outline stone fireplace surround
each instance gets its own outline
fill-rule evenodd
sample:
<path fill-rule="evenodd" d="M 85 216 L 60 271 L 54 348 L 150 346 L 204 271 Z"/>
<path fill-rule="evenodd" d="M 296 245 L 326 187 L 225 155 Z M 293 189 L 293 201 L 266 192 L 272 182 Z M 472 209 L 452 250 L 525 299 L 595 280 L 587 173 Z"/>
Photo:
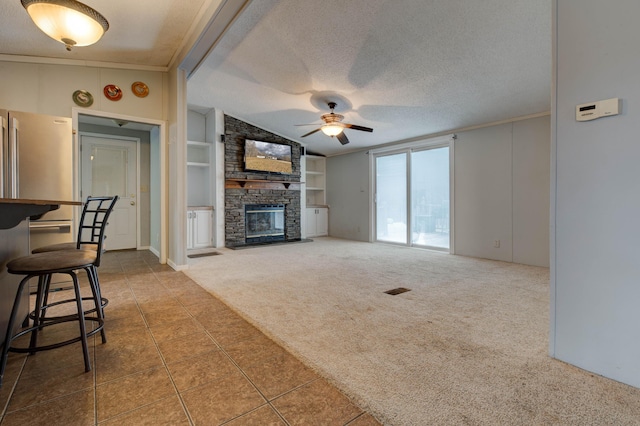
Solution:
<path fill-rule="evenodd" d="M 301 239 L 301 193 L 299 184 L 286 185 L 274 183 L 284 181 L 299 183 L 301 174 L 301 145 L 225 114 L 224 120 L 225 127 L 225 246 L 230 247 L 246 246 L 245 235 L 245 222 L 244 213 L 245 205 L 270 204 L 283 204 L 285 208 L 285 241 L 297 241 Z M 273 174 L 256 172 L 245 172 L 244 167 L 244 139 L 250 139 L 291 145 L 292 149 L 292 175 Z M 240 187 L 229 184 L 235 180 L 251 180 L 253 184 Z"/>

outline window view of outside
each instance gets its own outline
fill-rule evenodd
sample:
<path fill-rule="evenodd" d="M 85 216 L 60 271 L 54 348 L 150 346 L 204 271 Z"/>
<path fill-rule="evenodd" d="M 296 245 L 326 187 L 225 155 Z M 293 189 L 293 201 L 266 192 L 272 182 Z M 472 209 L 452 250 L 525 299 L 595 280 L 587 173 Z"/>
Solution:
<path fill-rule="evenodd" d="M 411 213 L 412 232 L 411 236 L 413 244 L 443 248 L 449 248 L 449 225 L 450 221 L 449 214 L 450 199 L 449 192 L 449 147 L 443 147 L 411 153 L 411 198 L 412 202 Z"/>
<path fill-rule="evenodd" d="M 376 158 L 376 168 L 377 174 L 376 179 L 377 201 L 376 206 L 377 240 L 407 244 L 407 157 L 404 153 Z"/>

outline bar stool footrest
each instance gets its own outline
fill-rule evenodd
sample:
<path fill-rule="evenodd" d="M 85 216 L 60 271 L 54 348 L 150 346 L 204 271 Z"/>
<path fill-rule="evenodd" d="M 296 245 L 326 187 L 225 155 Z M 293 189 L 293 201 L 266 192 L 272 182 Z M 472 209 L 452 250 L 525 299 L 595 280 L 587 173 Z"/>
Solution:
<path fill-rule="evenodd" d="M 42 310 L 46 310 L 53 307 L 68 303 L 76 303 L 76 298 L 72 299 L 68 299 L 60 301 L 55 302 L 42 307 Z M 77 314 L 70 314 L 70 315 L 40 318 L 41 321 L 47 321 L 55 320 L 61 318 L 66 318 L 72 315 L 77 321 Z M 101 308 L 103 309 L 108 305 L 109 301 L 107 298 L 101 297 Z M 96 308 L 92 308 L 84 312 L 85 316 L 92 313 L 96 312 Z M 28 315 L 28 319 L 35 320 L 35 311 L 31 311 Z M 84 301 L 93 301 L 93 297 L 89 296 L 81 298 Z"/>
<path fill-rule="evenodd" d="M 33 347 L 31 348 L 23 348 L 10 346 L 8 349 L 9 352 L 22 353 L 31 353 L 59 348 L 82 340 L 83 336 L 78 336 L 68 340 L 47 345 Z M 24 329 L 12 336 L 11 340 L 8 344 L 22 336 L 32 332 L 36 330 L 40 331 L 45 327 L 59 324 L 67 322 L 78 321 L 77 317 L 70 317 L 59 317 L 46 323 Z M 86 338 L 94 335 L 102 330 L 104 326 L 104 321 L 96 317 L 85 317 L 85 321 L 91 321 L 99 323 L 98 327 L 86 333 Z"/>

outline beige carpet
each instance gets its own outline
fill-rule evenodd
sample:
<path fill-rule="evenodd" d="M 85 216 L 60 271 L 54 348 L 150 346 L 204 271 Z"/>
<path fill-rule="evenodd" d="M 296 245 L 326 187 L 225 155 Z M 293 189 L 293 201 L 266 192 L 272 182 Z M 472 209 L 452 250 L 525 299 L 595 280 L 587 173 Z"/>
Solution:
<path fill-rule="evenodd" d="M 235 251 L 223 248 L 218 256 L 190 260 L 190 268 L 186 273 L 332 382 L 386 425 L 424 425 L 441 424 L 502 425 L 560 424 L 583 425 L 640 424 L 640 390 L 597 376 L 548 357 L 549 278 L 548 269 L 451 255 L 424 250 L 319 237 L 313 242 L 259 247 Z M 383 293 L 397 287 L 406 287 L 412 291 L 393 296 Z"/>

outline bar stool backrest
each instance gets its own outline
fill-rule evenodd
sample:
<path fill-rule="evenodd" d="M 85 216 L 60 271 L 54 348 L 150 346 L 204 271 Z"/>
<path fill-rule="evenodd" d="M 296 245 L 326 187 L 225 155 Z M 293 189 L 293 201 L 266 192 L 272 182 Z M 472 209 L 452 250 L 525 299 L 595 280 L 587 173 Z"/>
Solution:
<path fill-rule="evenodd" d="M 97 253 L 95 265 L 97 268 L 100 264 L 101 256 L 104 250 L 104 242 L 106 238 L 105 231 L 108 224 L 108 219 L 118 199 L 118 195 L 114 196 L 88 196 L 82 211 L 76 244 L 76 249 L 85 248 L 95 249 Z"/>

